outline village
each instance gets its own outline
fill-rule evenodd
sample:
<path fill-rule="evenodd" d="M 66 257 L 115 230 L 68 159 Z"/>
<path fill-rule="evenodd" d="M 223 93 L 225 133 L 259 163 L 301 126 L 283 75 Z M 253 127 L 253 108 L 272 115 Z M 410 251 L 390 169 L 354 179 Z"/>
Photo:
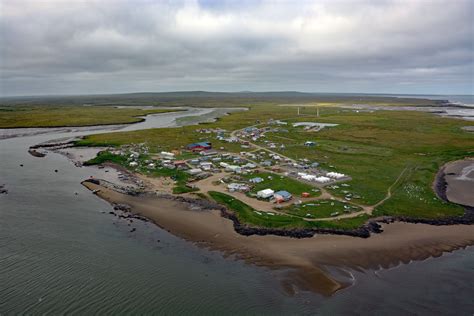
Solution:
<path fill-rule="evenodd" d="M 204 139 L 170 151 L 158 150 L 151 150 L 146 144 L 128 145 L 110 150 L 111 154 L 122 157 L 128 169 L 147 175 L 170 177 L 177 185 L 172 193 L 182 193 L 199 192 L 203 194 L 213 191 L 225 193 L 255 208 L 257 213 L 264 212 L 271 215 L 280 210 L 287 210 L 306 218 L 335 217 L 361 209 L 350 200 L 361 198 L 348 192 L 350 185 L 345 183 L 352 178 L 342 173 L 322 169 L 317 161 L 311 161 L 305 158 L 292 159 L 274 151 L 275 148 L 282 149 L 285 145 L 265 140 L 265 134 L 269 132 L 285 132 L 285 127 L 289 122 L 269 120 L 265 123 L 256 122 L 256 126 L 252 126 L 231 132 L 221 129 L 211 129 L 201 128 L 196 130 L 196 134 L 204 134 Z M 306 130 L 317 130 L 336 125 L 310 122 L 293 123 L 293 127 L 300 127 Z M 222 147 L 214 148 L 212 139 L 222 142 L 231 143 L 240 147 L 241 152 L 229 152 Z M 333 197 L 325 188 L 335 188 L 345 187 L 345 197 Z M 334 207 L 317 215 L 317 207 L 324 204 Z M 317 145 L 316 140 L 307 140 L 303 145 L 314 150 Z M 301 210 L 311 210 L 301 215 Z"/>

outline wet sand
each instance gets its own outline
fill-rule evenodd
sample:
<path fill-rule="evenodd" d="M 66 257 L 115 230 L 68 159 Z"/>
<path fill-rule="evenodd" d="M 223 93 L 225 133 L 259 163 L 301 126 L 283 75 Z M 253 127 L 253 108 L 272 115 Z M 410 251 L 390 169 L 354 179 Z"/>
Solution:
<path fill-rule="evenodd" d="M 449 201 L 459 204 L 474 207 L 474 158 L 447 163 L 444 168 L 445 178 L 447 185 L 446 195 Z"/>
<path fill-rule="evenodd" d="M 445 252 L 456 250 L 474 244 L 474 225 L 434 226 L 422 224 L 395 223 L 383 225 L 384 232 L 365 239 L 346 236 L 324 235 L 317 235 L 311 238 L 299 239 L 269 235 L 265 236 L 244 236 L 235 232 L 231 221 L 222 217 L 219 211 L 191 210 L 188 205 L 176 201 L 153 196 L 129 196 L 89 182 L 83 184 L 91 190 L 99 190 L 96 195 L 111 203 L 130 205 L 132 212 L 146 217 L 173 234 L 207 248 L 220 251 L 227 256 L 234 256 L 247 262 L 276 269 L 284 269 L 288 271 L 282 284 L 289 294 L 302 288 L 328 296 L 348 285 L 337 280 L 326 271 L 325 266 L 356 269 L 386 268 L 416 260 L 423 260 L 427 258 L 440 256 Z"/>

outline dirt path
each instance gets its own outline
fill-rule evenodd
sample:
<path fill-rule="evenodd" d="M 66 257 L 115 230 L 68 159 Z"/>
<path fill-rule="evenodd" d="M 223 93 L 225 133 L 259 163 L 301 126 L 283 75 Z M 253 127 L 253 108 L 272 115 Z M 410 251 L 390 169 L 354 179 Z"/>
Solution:
<path fill-rule="evenodd" d="M 307 221 L 327 221 L 341 219 L 353 218 L 365 214 L 372 215 L 374 209 L 382 204 L 392 197 L 392 188 L 397 184 L 408 169 L 406 166 L 401 172 L 397 178 L 387 190 L 387 193 L 385 197 L 374 205 L 365 205 L 353 202 L 349 202 L 342 198 L 335 196 L 329 192 L 322 186 L 317 186 L 321 191 L 321 196 L 307 200 L 310 201 L 315 201 L 328 199 L 338 201 L 359 207 L 362 209 L 361 211 L 332 217 L 320 218 L 309 218 L 299 217 Z M 212 191 L 212 190 L 232 195 L 245 203 L 258 210 L 283 214 L 290 216 L 292 215 L 274 210 L 270 203 L 247 197 L 245 194 L 237 192 L 231 193 L 221 186 L 212 185 L 212 182 L 219 180 L 226 174 L 222 174 L 219 176 L 215 175 L 207 179 L 201 181 L 196 185 L 204 192 Z M 275 154 L 288 160 L 294 163 L 298 163 L 296 160 L 246 140 L 254 149 L 251 151 L 256 151 L 261 150 Z M 245 128 L 231 131 L 231 136 L 243 141 L 235 135 Z M 251 127 L 256 127 L 264 123 L 248 126 Z M 285 203 L 285 205 L 289 205 L 292 203 Z"/>

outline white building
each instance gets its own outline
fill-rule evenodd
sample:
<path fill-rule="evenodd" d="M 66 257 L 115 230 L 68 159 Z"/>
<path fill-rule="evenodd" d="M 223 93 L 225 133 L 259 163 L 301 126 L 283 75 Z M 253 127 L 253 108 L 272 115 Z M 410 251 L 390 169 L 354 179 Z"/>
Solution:
<path fill-rule="evenodd" d="M 191 169 L 187 171 L 186 172 L 191 175 L 196 175 L 201 173 L 203 171 L 199 168 L 194 168 L 192 169 Z"/>
<path fill-rule="evenodd" d="M 164 159 L 172 160 L 175 159 L 175 155 L 173 153 L 169 152 L 162 151 L 160 154 L 160 157 Z"/>
<path fill-rule="evenodd" d="M 335 172 L 328 172 L 326 175 L 326 176 L 337 179 L 344 178 L 345 176 L 344 174 Z"/>
<path fill-rule="evenodd" d="M 257 192 L 257 196 L 258 198 L 267 199 L 273 197 L 274 191 L 271 189 L 265 189 Z"/>

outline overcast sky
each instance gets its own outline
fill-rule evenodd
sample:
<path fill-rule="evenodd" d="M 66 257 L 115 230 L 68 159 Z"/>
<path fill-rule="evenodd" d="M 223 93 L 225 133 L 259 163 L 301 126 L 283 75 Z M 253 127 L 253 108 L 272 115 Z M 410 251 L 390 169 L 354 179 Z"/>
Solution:
<path fill-rule="evenodd" d="M 241 1 L 205 0 L 199 1 L 103 0 L 91 1 L 63 0 L 0 0 L 0 95 L 81 94 L 196 90 L 219 91 L 260 91 L 293 90 L 315 92 L 423 93 L 430 94 L 474 94 L 474 0 L 416 1 L 367 0 L 363 1 Z"/>

